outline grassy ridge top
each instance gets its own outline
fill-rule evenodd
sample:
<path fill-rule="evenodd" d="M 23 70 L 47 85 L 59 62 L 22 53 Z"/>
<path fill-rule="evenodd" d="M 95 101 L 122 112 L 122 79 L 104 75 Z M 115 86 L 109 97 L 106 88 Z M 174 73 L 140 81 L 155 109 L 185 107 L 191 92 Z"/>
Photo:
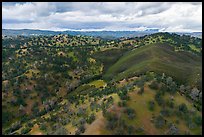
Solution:
<path fill-rule="evenodd" d="M 114 78 L 117 80 L 121 80 L 121 79 L 135 75 L 138 75 L 146 72 L 147 71 L 154 71 L 161 74 L 164 73 L 171 76 L 180 82 L 184 83 L 187 82 L 195 82 L 194 84 L 197 82 L 193 79 L 196 79 L 196 75 L 194 74 L 201 75 L 202 71 L 202 62 L 201 57 L 184 51 L 175 52 L 173 48 L 170 45 L 166 44 L 153 44 L 145 46 L 144 46 L 132 51 L 128 52 L 117 61 L 114 65 L 109 68 L 104 77 L 107 78 Z"/>

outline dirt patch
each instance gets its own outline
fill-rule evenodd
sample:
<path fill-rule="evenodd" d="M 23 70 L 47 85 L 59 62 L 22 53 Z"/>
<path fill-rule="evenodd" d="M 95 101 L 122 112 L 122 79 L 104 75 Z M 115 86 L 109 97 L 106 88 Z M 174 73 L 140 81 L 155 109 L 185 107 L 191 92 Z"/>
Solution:
<path fill-rule="evenodd" d="M 118 82 L 122 85 L 123 85 L 127 82 L 126 79 L 124 79 Z"/>
<path fill-rule="evenodd" d="M 32 135 L 43 135 L 42 131 L 40 130 L 38 125 L 36 123 L 31 130 L 30 133 Z"/>
<path fill-rule="evenodd" d="M 119 118 L 121 115 L 121 113 L 123 109 L 117 105 L 115 104 L 111 106 L 107 111 L 111 113 L 115 113 Z"/>
<path fill-rule="evenodd" d="M 90 125 L 86 125 L 86 131 L 82 134 L 85 135 L 100 135 L 101 134 L 101 130 L 105 128 L 105 118 L 103 116 L 101 111 L 99 112 L 98 112 L 96 116 L 96 120 L 91 124 Z"/>
<path fill-rule="evenodd" d="M 131 81 L 134 80 L 140 78 L 136 76 L 134 77 L 127 79 Z"/>
<path fill-rule="evenodd" d="M 33 100 L 27 99 L 26 102 L 27 106 L 25 107 L 25 111 L 27 114 L 31 114 L 32 111 L 31 111 L 33 104 Z"/>

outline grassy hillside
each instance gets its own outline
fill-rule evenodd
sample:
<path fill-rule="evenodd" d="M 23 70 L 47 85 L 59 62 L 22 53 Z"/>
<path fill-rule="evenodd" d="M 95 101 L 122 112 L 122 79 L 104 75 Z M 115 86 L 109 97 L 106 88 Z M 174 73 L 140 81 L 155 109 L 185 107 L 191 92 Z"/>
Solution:
<path fill-rule="evenodd" d="M 202 39 L 195 37 L 194 37 L 187 35 L 180 35 L 173 33 L 171 34 L 166 32 L 164 33 L 157 33 L 149 35 L 142 37 L 139 38 L 138 45 L 144 46 L 142 45 L 148 45 L 154 43 L 167 43 L 174 47 L 176 51 L 187 51 L 191 52 L 195 54 L 202 55 Z"/>
<path fill-rule="evenodd" d="M 121 80 L 121 79 L 135 75 L 138 75 L 146 72 L 147 71 L 152 71 L 156 72 L 160 74 L 164 73 L 170 76 L 171 76 L 179 82 L 183 83 L 186 82 L 193 82 L 192 84 L 196 83 L 195 79 L 196 75 L 201 75 L 202 71 L 202 65 L 201 56 L 194 55 L 190 53 L 182 51 L 176 52 L 174 51 L 173 47 L 170 46 L 166 44 L 154 44 L 150 45 L 144 46 L 126 53 L 126 54 L 119 59 L 113 66 L 111 66 L 107 72 L 104 77 L 107 78 L 113 78 L 117 80 Z"/>
<path fill-rule="evenodd" d="M 122 56 L 123 56 L 123 54 L 127 51 L 129 50 L 127 49 L 109 49 L 111 50 L 99 51 L 97 52 L 92 55 L 95 59 L 101 61 L 99 62 L 103 63 L 104 69 L 104 71 L 107 71 L 109 67 L 110 67 L 115 63 L 116 63 L 117 60 Z"/>

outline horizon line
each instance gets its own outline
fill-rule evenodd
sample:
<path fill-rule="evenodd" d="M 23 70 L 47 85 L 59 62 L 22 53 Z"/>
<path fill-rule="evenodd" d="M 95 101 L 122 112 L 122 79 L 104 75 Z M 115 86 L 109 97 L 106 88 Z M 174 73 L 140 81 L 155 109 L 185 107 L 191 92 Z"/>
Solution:
<path fill-rule="evenodd" d="M 197 33 L 195 32 L 200 33 L 202 33 L 202 31 L 182 31 L 184 32 L 180 31 L 182 32 L 176 31 L 178 32 L 174 31 L 160 31 L 160 30 L 155 28 L 151 28 L 143 30 L 114 30 L 98 29 L 72 29 L 56 30 L 40 29 L 31 29 L 33 28 L 29 29 L 25 29 L 19 28 L 21 29 L 15 28 L 16 29 L 10 28 L 2 28 L 2 30 L 34 30 L 43 31 L 47 31 L 62 32 L 70 31 L 83 32 L 98 32 L 107 31 L 111 31 L 115 32 L 122 31 L 120 32 L 125 31 L 140 32 L 142 32 L 147 31 L 152 29 L 154 31 L 155 29 L 155 32 L 162 32 L 177 33 Z"/>

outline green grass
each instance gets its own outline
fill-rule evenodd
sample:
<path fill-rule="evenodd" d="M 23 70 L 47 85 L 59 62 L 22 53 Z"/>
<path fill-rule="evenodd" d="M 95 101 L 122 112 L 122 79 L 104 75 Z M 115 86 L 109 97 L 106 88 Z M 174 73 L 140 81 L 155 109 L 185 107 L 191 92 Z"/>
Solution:
<path fill-rule="evenodd" d="M 68 55 L 70 57 L 72 57 L 74 61 L 78 61 L 78 59 L 74 54 L 74 52 L 69 52 Z"/>
<path fill-rule="evenodd" d="M 86 84 L 84 84 L 80 86 L 76 88 L 76 89 L 73 93 L 72 91 L 73 94 L 86 93 L 86 91 L 88 91 L 94 88 L 94 86 Z"/>
<path fill-rule="evenodd" d="M 189 47 L 193 50 L 197 52 L 201 52 L 201 49 L 196 47 L 195 45 L 189 45 Z"/>
<path fill-rule="evenodd" d="M 93 85 L 97 88 L 104 87 L 106 86 L 106 83 L 102 80 L 96 80 L 91 82 L 87 85 Z"/>
<path fill-rule="evenodd" d="M 148 109 L 148 102 L 152 100 L 154 100 L 155 91 L 154 91 L 150 89 L 146 86 L 145 85 L 145 89 L 143 94 L 142 95 L 138 95 L 137 92 L 130 92 L 128 95 L 130 96 L 130 100 L 127 102 L 127 106 L 128 106 L 134 109 L 136 113 L 136 118 L 132 120 L 130 120 L 125 116 L 123 115 L 128 124 L 132 125 L 138 128 L 139 127 L 144 126 L 145 133 L 148 134 L 159 134 L 160 132 L 159 130 L 155 128 L 154 124 L 150 122 L 151 116 L 152 118 L 152 113 L 156 114 L 154 115 L 158 115 L 160 110 L 160 108 L 156 103 L 155 106 L 155 110 L 152 112 Z"/>
<path fill-rule="evenodd" d="M 183 51 L 179 52 L 175 52 L 173 47 L 166 44 L 153 44 L 145 46 L 144 46 L 126 53 L 113 65 L 109 68 L 105 74 L 104 78 L 110 79 L 120 80 L 124 78 L 130 77 L 135 75 L 139 75 L 144 73 L 147 71 L 153 71 L 160 74 L 164 73 L 168 75 L 173 77 L 176 80 L 181 83 L 189 83 L 194 82 L 193 84 L 195 84 L 195 73 L 201 74 L 202 70 L 202 61 L 201 56 L 199 56 L 186 52 Z"/>
<path fill-rule="evenodd" d="M 144 126 L 144 133 L 149 135 L 164 134 L 169 129 L 167 125 L 160 129 L 156 128 L 155 125 L 149 120 L 152 118 L 152 114 L 154 114 L 156 116 L 160 115 L 161 108 L 154 99 L 155 95 L 157 91 L 150 89 L 145 83 L 144 89 L 144 93 L 141 95 L 137 94 L 137 90 L 132 92 L 129 92 L 128 95 L 130 96 L 130 100 L 128 101 L 127 102 L 127 106 L 135 110 L 136 114 L 136 118 L 135 118 L 132 120 L 128 119 L 127 115 L 126 114 L 122 114 L 122 118 L 129 124 L 134 126 L 137 128 L 143 126 Z M 202 132 L 202 127 L 197 127 L 194 129 L 189 129 L 186 125 L 185 121 L 182 119 L 181 119 L 175 115 L 168 117 L 163 117 L 169 122 L 167 123 L 171 122 L 175 123 L 175 122 L 178 118 L 179 122 L 180 123 L 175 125 L 178 127 L 181 134 L 185 134 L 183 133 L 188 130 L 189 132 L 190 130 L 191 134 L 200 134 L 201 130 Z M 192 109 L 193 107 L 192 103 L 188 101 L 185 97 L 186 96 L 182 96 L 178 93 L 174 95 L 174 101 L 175 107 L 183 103 L 187 105 L 188 109 Z M 155 103 L 155 107 L 153 111 L 150 111 L 148 108 L 148 102 L 153 100 Z M 170 99 L 171 95 L 170 94 L 166 92 L 165 96 L 164 97 L 163 96 L 164 100 Z M 196 116 L 197 114 L 201 116 L 202 116 L 201 112 L 196 111 Z"/>

